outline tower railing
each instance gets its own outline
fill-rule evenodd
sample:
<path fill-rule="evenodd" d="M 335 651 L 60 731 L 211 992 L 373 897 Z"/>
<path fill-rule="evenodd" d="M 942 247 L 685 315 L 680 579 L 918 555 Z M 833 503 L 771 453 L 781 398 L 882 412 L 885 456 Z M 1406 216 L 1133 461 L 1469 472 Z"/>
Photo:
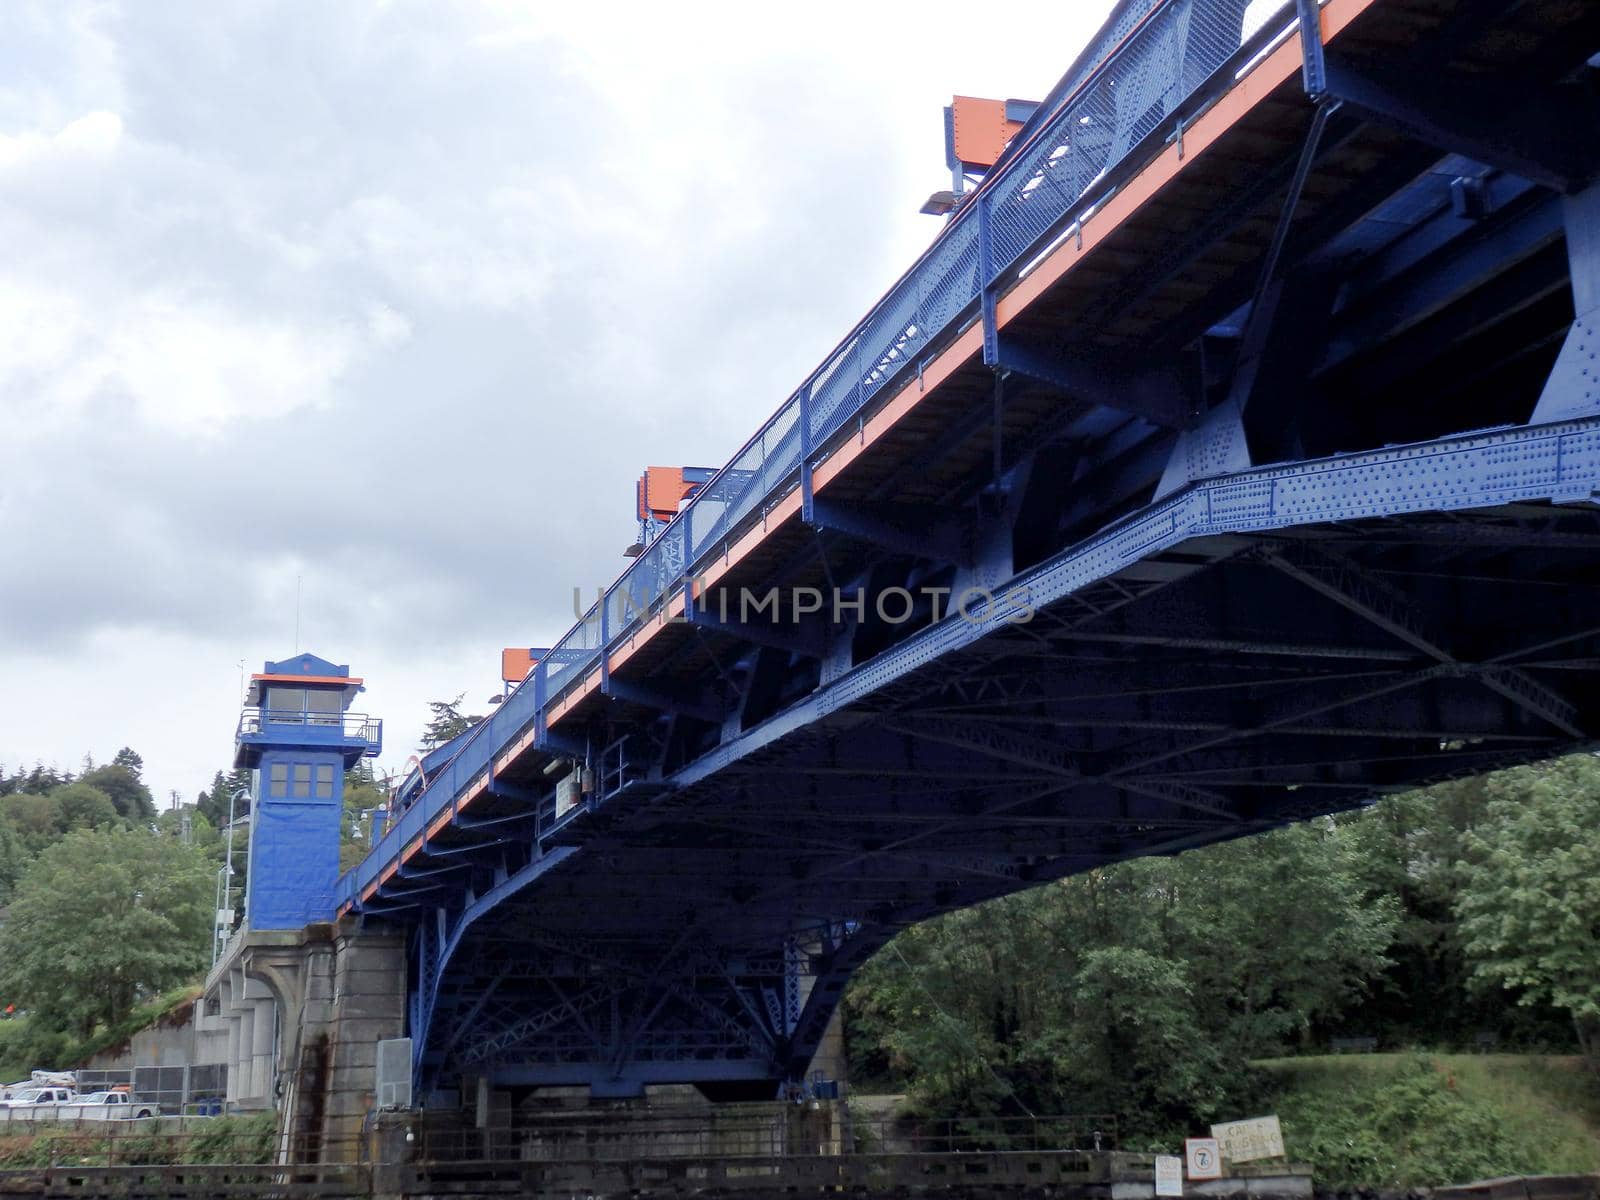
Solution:
<path fill-rule="evenodd" d="M 338 730 L 344 740 L 365 742 L 371 755 L 380 752 L 382 737 L 382 720 L 365 714 L 348 712 L 340 713 L 306 710 L 285 710 L 253 706 L 242 709 L 235 740 L 263 733 L 267 727 L 299 726 L 319 730 Z"/>

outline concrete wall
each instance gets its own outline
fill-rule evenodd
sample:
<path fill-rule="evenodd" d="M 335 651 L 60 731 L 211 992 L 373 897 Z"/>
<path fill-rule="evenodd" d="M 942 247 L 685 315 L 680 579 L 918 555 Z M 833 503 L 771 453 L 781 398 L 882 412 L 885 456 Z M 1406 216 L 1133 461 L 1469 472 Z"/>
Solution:
<path fill-rule="evenodd" d="M 125 1045 L 96 1054 L 82 1065 L 91 1069 L 114 1069 L 144 1066 L 185 1065 L 196 1062 L 220 1061 L 197 1056 L 194 1020 L 199 1001 L 195 1001 L 180 1008 L 134 1034 Z"/>
<path fill-rule="evenodd" d="M 318 924 L 295 932 L 247 931 L 234 940 L 226 958 L 210 974 L 195 1022 L 195 1050 L 229 1066 L 228 1101 L 242 1110 L 277 1110 L 285 1154 L 339 1157 L 351 1155 L 373 1097 L 378 1041 L 404 1035 L 406 1016 L 406 965 L 404 937 L 360 932 L 351 926 Z"/>

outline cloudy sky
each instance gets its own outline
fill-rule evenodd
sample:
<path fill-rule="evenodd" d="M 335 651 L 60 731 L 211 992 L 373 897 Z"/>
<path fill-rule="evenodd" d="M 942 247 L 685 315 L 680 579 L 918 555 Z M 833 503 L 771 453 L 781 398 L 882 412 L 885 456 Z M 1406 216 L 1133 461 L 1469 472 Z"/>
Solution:
<path fill-rule="evenodd" d="M 952 94 L 1040 97 L 1109 11 L 1109 0 L 989 9 L 966 4 L 640 5 L 351 0 L 337 3 L 3 0 L 0 26 L 0 761 L 8 771 L 42 760 L 70 770 L 133 745 L 158 796 L 191 798 L 230 757 L 242 675 L 302 648 L 349 665 L 369 682 L 361 706 L 386 720 L 385 768 L 399 769 L 419 738 L 429 700 L 464 693 L 476 712 L 496 689 L 501 646 L 549 644 L 571 623 L 571 588 L 610 580 L 633 533 L 632 481 L 647 463 L 720 465 L 937 232 L 916 207 L 946 181 L 940 108 Z"/>

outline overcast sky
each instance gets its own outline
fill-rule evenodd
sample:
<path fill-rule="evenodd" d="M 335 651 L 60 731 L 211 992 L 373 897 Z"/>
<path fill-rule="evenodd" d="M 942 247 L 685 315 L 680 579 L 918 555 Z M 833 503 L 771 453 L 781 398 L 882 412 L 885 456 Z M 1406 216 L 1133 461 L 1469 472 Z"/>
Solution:
<path fill-rule="evenodd" d="M 571 624 L 571 588 L 610 581 L 633 534 L 632 481 L 647 464 L 721 465 L 938 231 L 917 206 L 947 180 L 940 109 L 953 94 L 1042 97 L 1107 13 L 1109 0 L 985 9 L 963 4 L 707 4 L 66 2 L 3 0 L 0 18 L 0 761 L 9 772 L 41 760 L 71 770 L 132 745 L 162 806 L 173 788 L 189 801 L 231 757 L 242 675 L 301 649 L 347 664 L 369 684 L 357 705 L 387 721 L 381 768 L 398 770 L 415 747 L 430 699 L 465 693 L 473 712 L 497 689 L 501 646 L 550 644 Z"/>

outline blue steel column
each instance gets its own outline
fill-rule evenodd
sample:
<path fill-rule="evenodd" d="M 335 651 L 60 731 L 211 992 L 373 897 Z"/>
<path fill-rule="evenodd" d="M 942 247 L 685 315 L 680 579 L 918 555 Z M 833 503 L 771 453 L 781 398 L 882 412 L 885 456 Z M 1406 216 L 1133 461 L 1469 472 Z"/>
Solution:
<path fill-rule="evenodd" d="M 983 335 L 983 361 L 986 366 L 997 367 L 999 360 L 991 221 L 991 198 L 986 192 L 977 196 L 979 296 Z"/>
<path fill-rule="evenodd" d="M 438 980 L 440 939 L 437 920 L 431 921 L 425 918 L 417 924 L 414 937 L 415 980 L 409 999 L 409 1020 L 413 1051 L 413 1091 L 419 1090 L 422 1084 L 423 1057 L 427 1044 L 433 1006 Z"/>
<path fill-rule="evenodd" d="M 1321 32 L 1319 0 L 1296 0 L 1303 55 L 1303 86 L 1308 96 L 1318 101 L 1327 92 L 1327 79 L 1324 47 Z"/>
<path fill-rule="evenodd" d="M 809 382 L 798 391 L 798 402 L 801 446 L 800 459 L 800 482 L 802 494 L 802 520 L 808 524 L 814 524 L 812 463 L 813 437 L 811 426 L 811 386 Z"/>
<path fill-rule="evenodd" d="M 681 528 L 683 574 L 685 578 L 692 578 L 694 562 L 694 549 L 692 527 L 694 504 L 690 503 L 684 507 L 679 517 Z"/>
<path fill-rule="evenodd" d="M 534 687 L 535 701 L 534 724 L 534 741 L 536 746 L 543 746 L 546 730 L 546 704 L 548 696 L 548 655 L 538 661 L 534 667 Z"/>
<path fill-rule="evenodd" d="M 599 657 L 601 674 L 601 690 L 605 691 L 609 682 L 609 656 L 608 652 L 610 639 L 609 618 L 609 610 L 610 590 L 602 590 L 599 603 L 600 619 Z M 621 587 L 620 583 L 612 587 Z"/>
<path fill-rule="evenodd" d="M 1592 415 L 1600 411 L 1600 319 L 1600 184 L 1593 184 L 1584 191 L 1564 199 L 1563 210 L 1575 317 L 1559 354 L 1529 423 L 1544 424 Z"/>

